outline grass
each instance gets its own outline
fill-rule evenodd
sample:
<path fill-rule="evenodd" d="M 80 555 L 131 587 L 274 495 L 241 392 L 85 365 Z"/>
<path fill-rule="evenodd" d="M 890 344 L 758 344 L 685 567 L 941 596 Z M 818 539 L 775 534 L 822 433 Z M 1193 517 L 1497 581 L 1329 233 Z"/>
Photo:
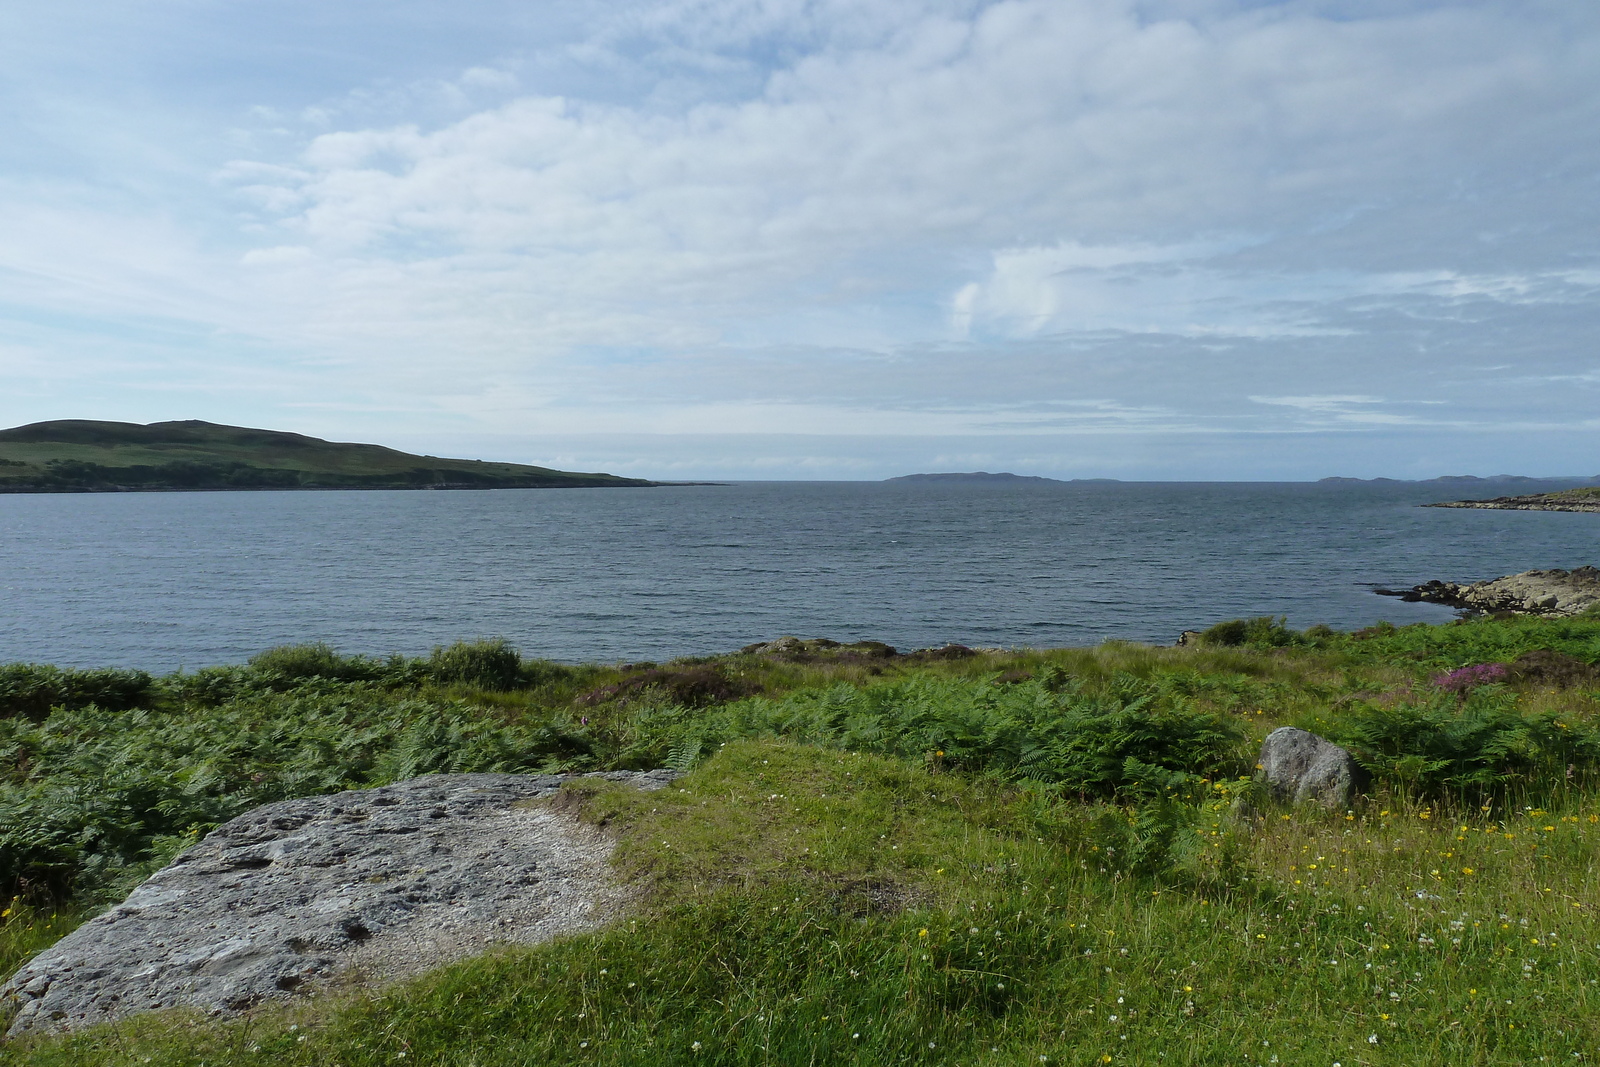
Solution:
<path fill-rule="evenodd" d="M 1544 495 L 1551 503 L 1600 503 L 1600 487 L 1590 486 L 1558 491 Z"/>
<path fill-rule="evenodd" d="M 1153 793 L 1131 779 L 1097 792 L 1029 772 L 1010 758 L 955 761 L 931 728 L 950 719 L 1130 705 L 1221 720 L 1249 743 L 1285 722 L 1350 724 L 1375 707 L 1554 717 L 1583 732 L 1596 720 L 1593 689 L 1500 683 L 1464 695 L 1437 690 L 1428 679 L 1486 647 L 1523 648 L 1535 627 L 1487 621 L 1362 637 L 1314 635 L 1292 645 L 1164 650 L 1129 645 L 936 661 L 776 660 L 751 655 L 661 667 L 597 668 L 504 691 L 440 687 L 416 664 L 386 665 L 390 680 L 300 681 L 282 691 L 246 683 L 202 714 L 253 715 L 289 740 L 302 736 L 288 708 L 323 708 L 336 697 L 372 721 L 374 752 L 427 709 L 452 701 L 461 720 L 526 741 L 559 719 L 587 729 L 592 748 L 574 759 L 609 763 L 669 754 L 693 726 L 703 745 L 675 787 L 649 795 L 590 781 L 554 800 L 617 837 L 616 871 L 642 888 L 634 913 L 613 928 L 535 948 L 505 949 L 384 990 L 338 989 L 222 1022 L 179 1012 L 140 1017 L 73 1036 L 0 1045 L 0 1064 L 697 1064 L 917 1063 L 1356 1064 L 1573 1063 L 1600 1055 L 1600 921 L 1592 893 L 1600 847 L 1600 795 L 1585 770 L 1519 769 L 1470 793 L 1378 765 L 1374 794 L 1349 811 L 1294 810 L 1240 818 L 1236 802 L 1249 783 L 1194 763 Z M 23 958 L 74 921 L 18 901 L 0 932 L 8 962 Z M 751 691 L 694 709 L 664 703 L 675 673 L 709 670 Z M 156 680 L 169 710 L 202 708 L 177 680 Z M 1597 626 L 1552 627 L 1548 641 L 1571 649 Z M 288 751 L 253 741 L 242 746 L 237 775 L 256 774 L 250 754 Z M 152 767 L 199 757 L 200 747 L 151 758 Z M 409 702 L 412 710 L 385 727 L 381 709 Z M 1396 740 L 1425 752 L 1426 732 Z M 869 738 L 871 718 L 896 730 Z M 624 684 L 653 670 L 653 685 Z"/>

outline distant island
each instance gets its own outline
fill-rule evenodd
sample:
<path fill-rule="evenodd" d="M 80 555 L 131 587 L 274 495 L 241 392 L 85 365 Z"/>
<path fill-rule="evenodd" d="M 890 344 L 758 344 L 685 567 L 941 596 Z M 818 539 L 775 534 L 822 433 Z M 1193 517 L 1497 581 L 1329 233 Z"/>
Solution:
<path fill-rule="evenodd" d="M 980 471 L 967 473 L 923 473 L 887 478 L 884 482 L 907 483 L 939 483 L 956 482 L 993 484 L 998 483 L 1033 483 L 1066 484 L 1063 480 L 1036 476 L 1024 476 L 1007 472 L 993 473 Z M 1074 479 L 1074 481 L 1114 481 L 1114 479 Z"/>
<path fill-rule="evenodd" d="M 87 420 L 57 420 L 0 430 L 0 493 L 303 489 L 440 489 L 646 487 L 660 483 L 599 473 L 574 473 L 521 464 L 418 456 L 374 444 L 337 443 L 294 433 L 215 424 L 197 420 L 159 422 L 147 425 Z"/>

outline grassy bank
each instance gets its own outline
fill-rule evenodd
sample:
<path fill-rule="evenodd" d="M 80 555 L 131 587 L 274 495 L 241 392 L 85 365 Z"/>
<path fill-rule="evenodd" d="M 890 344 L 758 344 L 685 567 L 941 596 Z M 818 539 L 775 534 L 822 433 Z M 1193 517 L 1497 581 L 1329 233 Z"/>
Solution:
<path fill-rule="evenodd" d="M 1600 836 L 1598 620 L 1493 620 L 1346 634 L 1288 631 L 1267 621 L 1217 629 L 1196 649 L 1118 645 L 1052 652 L 886 655 L 882 648 L 819 645 L 658 665 L 573 668 L 522 660 L 496 645 L 442 649 L 427 661 L 351 659 L 317 647 L 272 651 L 250 665 L 157 679 L 11 668 L 0 676 L 6 767 L 0 860 L 17 900 L 0 933 L 8 963 L 36 950 L 208 827 L 260 802 L 448 770 L 553 770 L 677 764 L 690 772 L 664 795 L 587 784 L 561 802 L 618 836 L 617 873 L 643 886 L 643 902 L 622 926 L 535 949 L 505 950 L 375 994 L 339 989 L 223 1023 L 171 1012 L 55 1040 L 0 1047 L 0 1063 L 1021 1063 L 1573 1063 L 1600 1053 L 1593 877 Z M 1276 725 L 1301 725 L 1350 744 L 1374 773 L 1373 793 L 1348 812 L 1274 811 L 1248 816 L 1255 746 Z"/>

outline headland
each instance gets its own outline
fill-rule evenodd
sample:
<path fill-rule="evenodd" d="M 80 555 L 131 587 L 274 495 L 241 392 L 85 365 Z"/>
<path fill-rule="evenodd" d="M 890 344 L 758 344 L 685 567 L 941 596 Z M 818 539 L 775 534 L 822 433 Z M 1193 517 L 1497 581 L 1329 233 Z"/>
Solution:
<path fill-rule="evenodd" d="M 0 430 L 0 493 L 27 493 L 299 489 L 459 489 L 648 487 L 659 483 L 601 473 L 576 473 L 523 464 L 420 456 L 373 444 L 339 443 L 294 433 L 185 420 L 142 424 L 85 420 L 59 420 Z"/>
<path fill-rule="evenodd" d="M 1587 486 L 1553 492 L 1513 496 L 1503 496 L 1487 499 L 1441 502 L 1423 505 L 1427 507 L 1541 511 L 1600 512 L 1600 486 Z"/>

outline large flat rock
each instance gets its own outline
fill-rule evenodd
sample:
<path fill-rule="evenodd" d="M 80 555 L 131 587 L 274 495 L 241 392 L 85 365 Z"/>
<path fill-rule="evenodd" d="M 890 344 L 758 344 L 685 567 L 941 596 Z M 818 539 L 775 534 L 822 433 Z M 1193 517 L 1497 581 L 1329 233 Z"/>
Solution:
<path fill-rule="evenodd" d="M 462 773 L 430 776 L 383 787 L 265 805 L 228 822 L 136 888 L 123 903 L 87 923 L 20 969 L 0 991 L 19 1006 L 9 1034 L 71 1030 L 143 1011 L 186 1006 L 217 1013 L 237 1011 L 349 971 L 383 980 L 411 975 L 501 943 L 531 943 L 593 927 L 613 914 L 624 895 L 605 878 L 611 842 L 568 815 L 518 803 L 555 794 L 568 777 Z M 597 776 L 657 789 L 675 777 L 669 771 L 607 773 Z"/>

